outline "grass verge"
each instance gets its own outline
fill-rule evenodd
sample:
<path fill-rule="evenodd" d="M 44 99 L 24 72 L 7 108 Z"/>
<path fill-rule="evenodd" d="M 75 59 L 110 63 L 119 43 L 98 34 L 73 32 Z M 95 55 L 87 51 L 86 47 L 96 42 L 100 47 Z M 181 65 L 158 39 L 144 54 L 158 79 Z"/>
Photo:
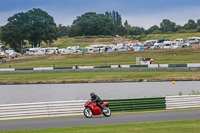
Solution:
<path fill-rule="evenodd" d="M 0 77 L 0 83 L 3 84 L 16 83 L 20 84 L 33 83 L 73 83 L 102 82 L 114 82 L 135 81 L 142 81 L 147 80 L 163 81 L 180 80 L 185 81 L 190 80 L 200 80 L 200 72 L 198 71 L 112 71 L 110 72 L 78 72 L 58 73 L 46 73 L 16 74 L 1 74 Z"/>
<path fill-rule="evenodd" d="M 77 127 L 57 128 L 44 129 L 32 130 L 15 131 L 11 131 L 1 132 L 4 133 L 31 133 L 35 132 L 40 133 L 78 133 L 99 133 L 103 132 L 116 133 L 199 133 L 200 129 L 200 120 L 186 120 L 184 121 L 179 121 L 161 122 L 147 123 L 127 124 L 113 125 L 95 126 Z"/>
<path fill-rule="evenodd" d="M 93 66 L 114 65 L 132 65 L 136 64 L 136 57 L 150 57 L 154 59 L 154 64 L 179 64 L 196 63 L 200 63 L 200 48 L 199 50 L 189 49 L 181 49 L 179 50 L 156 50 L 134 51 L 125 52 L 103 53 L 90 53 L 84 54 L 62 55 L 58 55 L 38 56 L 34 56 L 20 57 L 16 59 L 10 59 L 10 61 L 3 63 L 0 64 L 0 68 L 24 68 L 43 67 L 69 67 L 77 65 L 80 66 L 84 65 L 85 66 Z"/>

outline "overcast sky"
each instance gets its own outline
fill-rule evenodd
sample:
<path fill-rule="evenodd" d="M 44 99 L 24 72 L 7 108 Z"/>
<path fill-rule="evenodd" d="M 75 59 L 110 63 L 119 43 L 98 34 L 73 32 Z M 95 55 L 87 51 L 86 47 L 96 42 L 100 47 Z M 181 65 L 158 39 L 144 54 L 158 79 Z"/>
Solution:
<path fill-rule="evenodd" d="M 8 17 L 20 12 L 26 12 L 34 8 L 40 8 L 48 13 L 55 18 L 54 19 L 57 24 L 67 25 L 71 25 L 73 20 L 75 20 L 77 16 L 80 16 L 85 13 L 88 12 L 105 13 L 105 11 L 111 11 L 115 10 L 121 14 L 123 22 L 126 20 L 133 26 L 138 26 L 148 28 L 154 25 L 159 25 L 163 19 L 169 19 L 174 22 L 181 25 L 185 24 L 190 18 L 195 20 L 200 19 L 200 0 L 0 0 L 0 26 L 5 25 L 7 22 Z"/>

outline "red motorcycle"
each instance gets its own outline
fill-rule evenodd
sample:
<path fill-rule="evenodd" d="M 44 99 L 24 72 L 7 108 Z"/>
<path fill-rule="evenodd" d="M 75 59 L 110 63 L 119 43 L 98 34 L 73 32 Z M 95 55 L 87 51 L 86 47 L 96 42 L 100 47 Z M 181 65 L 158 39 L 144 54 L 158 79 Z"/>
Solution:
<path fill-rule="evenodd" d="M 94 114 L 95 117 L 95 115 L 99 115 L 103 114 L 104 116 L 109 117 L 111 114 L 111 112 L 109 108 L 107 107 L 109 103 L 108 102 L 104 102 L 101 106 L 103 107 L 103 111 L 101 113 L 101 108 L 97 106 L 97 103 L 95 102 L 91 103 L 90 104 L 91 100 L 88 100 L 85 104 L 85 108 L 83 112 L 85 117 L 87 118 L 91 118 Z"/>

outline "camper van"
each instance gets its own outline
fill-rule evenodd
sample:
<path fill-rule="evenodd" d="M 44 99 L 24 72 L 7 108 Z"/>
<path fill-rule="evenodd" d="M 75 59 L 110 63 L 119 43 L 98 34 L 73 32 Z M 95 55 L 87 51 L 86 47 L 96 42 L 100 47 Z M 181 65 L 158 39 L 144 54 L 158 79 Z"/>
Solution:
<path fill-rule="evenodd" d="M 77 51 L 75 50 L 79 48 L 79 46 L 70 46 L 66 48 L 66 50 L 73 51 L 71 52 L 76 53 Z"/>
<path fill-rule="evenodd" d="M 48 47 L 50 48 L 45 48 L 45 54 L 50 55 L 55 54 L 59 54 L 59 50 L 58 47 Z"/>
<path fill-rule="evenodd" d="M 177 38 L 179 39 L 175 39 L 174 42 L 177 42 L 179 44 L 184 44 L 184 40 L 181 38 Z"/>
<path fill-rule="evenodd" d="M 189 37 L 187 41 L 187 43 L 191 44 L 196 43 L 200 43 L 200 37 Z"/>
<path fill-rule="evenodd" d="M 107 45 L 101 44 L 99 45 L 90 45 L 91 48 L 96 52 L 104 52 L 106 47 L 107 47 Z"/>
<path fill-rule="evenodd" d="M 45 55 L 45 51 L 46 53 L 45 48 L 30 48 L 29 51 L 26 52 L 26 55 Z"/>
<path fill-rule="evenodd" d="M 144 42 L 144 46 L 152 46 L 158 41 L 156 40 L 148 40 Z"/>

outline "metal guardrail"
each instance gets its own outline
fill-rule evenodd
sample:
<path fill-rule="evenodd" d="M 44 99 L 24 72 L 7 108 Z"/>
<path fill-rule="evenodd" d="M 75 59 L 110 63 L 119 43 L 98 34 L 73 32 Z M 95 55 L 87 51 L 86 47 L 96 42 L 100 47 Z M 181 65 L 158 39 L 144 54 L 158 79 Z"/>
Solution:
<path fill-rule="evenodd" d="M 67 101 L 47 102 L 33 103 L 11 104 L 6 104 L 0 105 L 0 120 L 22 119 L 32 118 L 51 117 L 66 116 L 83 115 L 84 105 L 85 101 L 87 100 L 77 100 L 73 101 Z M 200 107 L 200 95 L 184 95 L 182 96 L 171 96 L 156 98 L 149 98 L 127 99 L 103 100 L 109 102 L 109 108 L 114 112 L 121 112 L 134 111 L 159 110 L 172 109 L 185 108 L 189 108 Z"/>
<path fill-rule="evenodd" d="M 59 72 L 66 71 L 102 71 L 112 71 L 116 70 L 131 71 L 140 70 L 138 71 L 151 70 L 189 70 L 200 70 L 200 63 L 194 63 L 192 64 L 158 64 L 140 65 L 120 65 L 102 66 L 83 66 L 65 67 L 48 67 L 30 68 L 0 68 L 0 73 L 22 73 L 47 72 L 56 72 L 61 71 Z"/>
<path fill-rule="evenodd" d="M 30 118 L 32 118 L 49 117 L 66 116 L 81 115 L 83 114 L 84 104 L 87 101 L 85 100 L 77 100 L 75 101 L 66 101 L 50 102 L 32 103 L 14 104 L 10 104 L 0 105 L 0 120 L 21 119 Z"/>
<path fill-rule="evenodd" d="M 187 108 L 191 108 L 200 107 L 200 95 L 185 95 L 181 96 L 166 96 L 166 109 L 174 109 Z"/>
<path fill-rule="evenodd" d="M 165 97 L 162 97 L 158 98 L 147 98 L 131 99 L 126 99 L 110 100 L 105 100 L 109 102 L 109 107 L 111 110 L 112 111 L 119 112 L 132 111 L 136 111 L 153 110 L 161 110 L 165 109 Z"/>

